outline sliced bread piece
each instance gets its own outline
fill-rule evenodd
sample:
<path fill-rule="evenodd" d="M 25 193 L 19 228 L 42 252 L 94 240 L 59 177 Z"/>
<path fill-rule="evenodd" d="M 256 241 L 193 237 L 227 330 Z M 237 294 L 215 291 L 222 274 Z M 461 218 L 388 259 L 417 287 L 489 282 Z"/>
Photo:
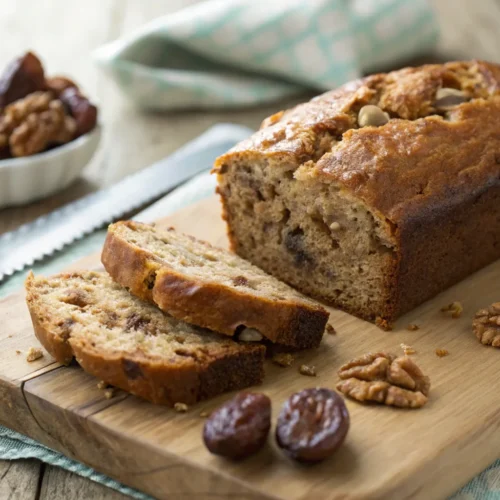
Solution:
<path fill-rule="evenodd" d="M 59 362 L 68 364 L 74 356 L 85 371 L 108 383 L 155 403 L 173 405 L 177 402 L 191 404 L 227 391 L 239 389 L 260 383 L 263 378 L 264 345 L 239 344 L 225 337 L 204 329 L 194 327 L 163 313 L 155 307 L 131 295 L 104 273 L 82 272 L 54 276 L 49 278 L 35 277 L 31 272 L 26 281 L 27 301 L 36 335 L 42 344 Z"/>
<path fill-rule="evenodd" d="M 102 263 L 113 279 L 141 298 L 157 304 L 159 308 L 179 319 L 232 336 L 244 335 L 249 340 L 248 329 L 257 341 L 261 335 L 273 343 L 300 348 L 311 348 L 319 345 L 329 316 L 328 312 L 318 304 L 236 255 L 189 236 L 177 232 L 172 228 L 162 230 L 146 224 L 129 221 L 110 225 L 102 255 Z"/>

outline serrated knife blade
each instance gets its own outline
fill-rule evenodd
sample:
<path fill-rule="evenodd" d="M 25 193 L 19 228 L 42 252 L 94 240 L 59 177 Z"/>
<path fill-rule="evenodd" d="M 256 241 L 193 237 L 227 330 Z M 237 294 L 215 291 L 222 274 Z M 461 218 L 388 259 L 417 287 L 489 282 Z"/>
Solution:
<path fill-rule="evenodd" d="M 210 168 L 215 158 L 229 149 L 239 141 L 250 135 L 252 131 L 244 126 L 228 124 L 218 124 L 209 129 L 199 137 L 185 145 L 170 156 L 136 173 L 105 189 L 95 192 L 20 227 L 13 231 L 0 236 L 0 282 L 15 272 L 19 271 L 108 223 L 162 195 L 202 171 Z"/>

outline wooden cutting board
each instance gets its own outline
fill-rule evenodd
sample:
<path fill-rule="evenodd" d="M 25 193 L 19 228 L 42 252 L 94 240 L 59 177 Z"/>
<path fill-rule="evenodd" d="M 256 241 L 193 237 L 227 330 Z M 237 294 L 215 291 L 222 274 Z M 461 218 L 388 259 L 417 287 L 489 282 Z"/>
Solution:
<path fill-rule="evenodd" d="M 344 445 L 334 457 L 318 465 L 306 467 L 291 462 L 278 449 L 271 434 L 266 449 L 244 462 L 232 463 L 208 454 L 202 443 L 201 434 L 204 421 L 199 412 L 212 410 L 227 399 L 228 395 L 191 407 L 185 415 L 168 408 L 155 406 L 120 391 L 109 401 L 97 387 L 97 381 L 76 366 L 61 367 L 46 354 L 42 359 L 28 364 L 25 358 L 28 347 L 39 345 L 34 336 L 22 292 L 0 300 L 0 422 L 93 467 L 99 471 L 161 499 L 351 499 L 366 498 L 423 499 L 442 498 L 452 493 L 500 456 L 500 392 L 498 385 L 500 370 L 500 350 L 481 346 L 471 332 L 471 319 L 476 310 L 500 299 L 500 262 L 497 262 L 423 305 L 400 320 L 394 332 L 384 332 L 368 323 L 332 309 L 330 322 L 335 326 L 338 335 L 326 335 L 320 349 L 299 354 L 293 367 L 281 368 L 267 363 L 265 383 L 259 388 L 273 400 L 273 423 L 284 400 L 294 391 L 313 386 L 334 387 L 337 381 L 336 370 L 347 360 L 370 351 L 385 349 L 401 353 L 400 343 L 411 345 L 417 352 L 413 357 L 432 381 L 430 402 L 420 410 L 402 410 L 347 401 L 351 417 L 351 429 Z M 223 246 L 227 244 L 217 199 L 213 198 L 188 208 L 161 222 Z M 453 301 L 461 301 L 464 306 L 463 317 L 454 320 L 441 312 L 439 308 Z M 301 363 L 314 364 L 318 371 L 317 379 L 303 376 L 296 371 Z M 76 264 L 73 269 L 99 267 L 99 255 L 93 255 Z M 437 348 L 449 350 L 449 356 L 440 359 L 435 353 Z M 420 325 L 418 332 L 405 330 L 410 322 Z"/>

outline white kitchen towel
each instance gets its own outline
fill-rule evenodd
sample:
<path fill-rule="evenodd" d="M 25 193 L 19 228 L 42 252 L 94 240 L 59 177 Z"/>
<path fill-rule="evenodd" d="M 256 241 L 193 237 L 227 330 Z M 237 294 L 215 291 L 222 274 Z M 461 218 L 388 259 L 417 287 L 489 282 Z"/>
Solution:
<path fill-rule="evenodd" d="M 318 92 L 330 89 L 382 67 L 393 66 L 432 49 L 437 40 L 438 28 L 433 11 L 425 0 L 209 0 L 157 19 L 131 34 L 102 47 L 95 52 L 95 59 L 133 102 L 142 107 L 151 109 L 206 108 L 253 105 L 272 101 L 310 89 Z"/>

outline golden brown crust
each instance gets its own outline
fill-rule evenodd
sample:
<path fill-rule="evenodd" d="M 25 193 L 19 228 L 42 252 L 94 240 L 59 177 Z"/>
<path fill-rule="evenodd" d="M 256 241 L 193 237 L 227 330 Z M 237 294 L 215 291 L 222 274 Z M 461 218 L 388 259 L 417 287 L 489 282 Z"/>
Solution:
<path fill-rule="evenodd" d="M 178 402 L 190 405 L 232 390 L 237 390 L 262 383 L 264 375 L 263 368 L 264 346 L 243 346 L 244 348 L 229 352 L 202 367 L 194 360 L 189 358 L 184 365 L 169 366 L 165 363 L 154 364 L 145 360 L 142 364 L 125 358 L 104 356 L 88 346 L 69 340 L 77 361 L 84 370 L 99 379 L 153 403 L 171 406 Z"/>
<path fill-rule="evenodd" d="M 279 301 L 245 293 L 224 284 L 204 282 L 161 264 L 152 253 L 129 243 L 115 232 L 116 224 L 109 227 L 101 258 L 105 268 L 114 280 L 126 287 L 134 294 L 156 304 L 159 308 L 177 318 L 233 337 L 239 326 L 244 326 L 256 329 L 271 342 L 303 349 L 317 347 L 320 343 L 329 314 L 322 307 L 285 300 Z M 120 224 L 137 224 L 130 222 L 121 222 Z M 154 273 L 154 280 L 147 279 Z M 153 283 L 149 290 L 147 283 Z"/>
<path fill-rule="evenodd" d="M 110 384 L 154 403 L 172 406 L 176 403 L 192 404 L 228 391 L 240 389 L 261 383 L 264 376 L 263 364 L 266 348 L 262 345 L 243 345 L 234 343 L 232 347 L 221 347 L 220 352 L 213 350 L 203 358 L 189 355 L 185 356 L 181 362 L 170 363 L 168 357 L 154 360 L 146 356 L 141 357 L 140 350 L 132 355 L 121 352 L 102 352 L 82 335 L 72 336 L 70 332 L 66 336 L 60 326 L 65 324 L 60 318 L 52 317 L 45 311 L 43 299 L 39 294 L 34 282 L 34 277 L 31 272 L 26 281 L 27 303 L 37 337 L 44 347 L 58 362 L 69 364 L 74 357 L 85 371 Z M 80 276 L 79 272 L 61 276 L 66 278 Z"/>
<path fill-rule="evenodd" d="M 320 183 L 332 184 L 362 200 L 379 218 L 388 222 L 395 242 L 395 250 L 391 264 L 385 269 L 387 298 L 385 307 L 376 313 L 378 326 L 388 329 L 397 317 L 500 257 L 500 74 L 500 65 L 479 61 L 470 61 L 425 66 L 370 76 L 347 84 L 288 111 L 279 113 L 264 121 L 261 130 L 218 159 L 213 170 L 220 174 L 230 164 L 267 160 L 270 168 L 279 168 L 281 163 L 306 170 L 309 177 Z M 358 128 L 357 113 L 365 104 L 376 104 L 392 118 L 383 126 Z M 435 108 L 436 92 L 443 87 L 462 90 L 469 100 L 444 113 Z M 232 248 L 242 254 L 233 229 L 228 203 L 221 192 L 224 218 L 228 223 L 228 233 Z M 375 318 L 372 310 L 349 310 L 354 314 L 369 320 Z M 330 141 L 330 149 L 318 147 L 326 136 Z"/>
<path fill-rule="evenodd" d="M 349 83 L 281 114 L 278 118 L 265 120 L 261 130 L 216 160 L 215 171 L 219 171 L 227 160 L 233 158 L 271 157 L 275 160 L 282 158 L 300 165 L 310 160 L 318 160 L 310 166 L 326 182 L 334 182 L 351 191 L 395 224 L 403 222 L 432 201 L 437 206 L 468 201 L 473 191 L 500 184 L 498 154 L 500 140 L 496 133 L 500 123 L 500 65 L 479 61 L 472 61 L 408 68 L 386 74 L 379 74 Z M 447 119 L 443 119 L 432 105 L 438 89 L 443 87 L 462 88 L 473 99 L 449 112 Z M 393 117 L 385 126 L 357 128 L 357 113 L 362 106 L 375 102 Z M 339 141 L 328 151 L 318 157 L 318 143 L 325 132 Z"/>

